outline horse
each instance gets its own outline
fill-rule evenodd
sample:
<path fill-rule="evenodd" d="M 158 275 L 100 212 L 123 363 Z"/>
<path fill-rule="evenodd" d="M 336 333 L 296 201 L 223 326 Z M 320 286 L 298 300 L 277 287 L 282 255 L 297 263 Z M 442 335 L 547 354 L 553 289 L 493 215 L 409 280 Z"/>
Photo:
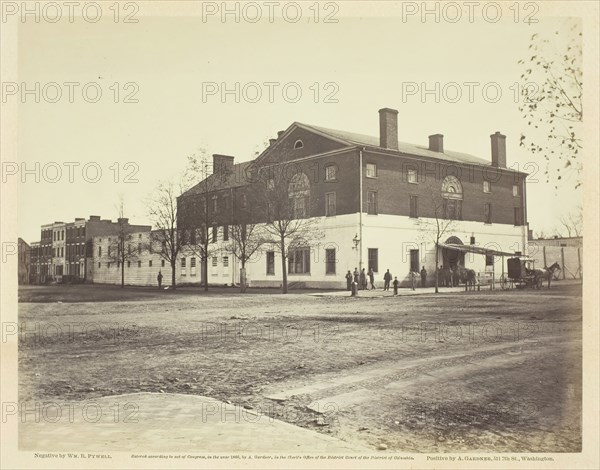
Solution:
<path fill-rule="evenodd" d="M 543 270 L 539 269 L 534 269 L 533 271 L 535 278 L 535 286 L 541 287 L 543 280 L 547 280 L 547 288 L 550 289 L 551 281 L 553 277 L 556 270 L 561 270 L 561 267 L 558 262 L 554 262 L 550 267 L 545 267 Z"/>
<path fill-rule="evenodd" d="M 476 282 L 476 273 L 474 270 L 462 267 L 463 266 L 457 266 L 455 271 L 457 276 L 460 283 L 464 283 L 467 289 L 474 289 Z"/>

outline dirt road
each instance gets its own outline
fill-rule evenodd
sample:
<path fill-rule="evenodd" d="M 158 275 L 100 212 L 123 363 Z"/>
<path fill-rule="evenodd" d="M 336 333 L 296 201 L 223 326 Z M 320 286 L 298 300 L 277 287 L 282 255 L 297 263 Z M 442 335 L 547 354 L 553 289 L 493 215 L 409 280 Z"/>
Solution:
<path fill-rule="evenodd" d="M 216 398 L 371 448 L 386 447 L 388 451 L 456 451 L 575 452 L 581 450 L 581 287 L 557 283 L 550 291 L 500 291 L 430 295 L 380 299 L 316 296 L 302 294 L 276 295 L 248 294 L 192 295 L 188 292 L 165 296 L 143 293 L 143 302 L 133 292 L 112 303 L 95 291 L 96 302 L 51 303 L 52 293 L 44 293 L 44 302 L 20 304 L 20 401 L 31 402 L 77 400 L 140 391 L 188 393 Z"/>

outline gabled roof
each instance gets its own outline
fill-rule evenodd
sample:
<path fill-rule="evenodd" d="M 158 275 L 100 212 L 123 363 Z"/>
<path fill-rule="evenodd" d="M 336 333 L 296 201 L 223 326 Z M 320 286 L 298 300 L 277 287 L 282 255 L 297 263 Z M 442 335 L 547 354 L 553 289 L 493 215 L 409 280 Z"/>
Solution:
<path fill-rule="evenodd" d="M 429 150 L 426 146 L 421 146 L 408 143 L 398 142 L 398 152 L 403 154 L 440 159 L 461 163 L 475 164 L 489 166 L 492 162 L 469 154 L 445 150 L 443 153 Z M 371 147 L 394 152 L 396 150 L 381 148 L 379 137 L 370 136 L 366 135 L 327 128 L 306 124 L 294 123 L 308 130 L 312 130 L 320 134 L 325 135 L 352 146 L 357 145 Z"/>
<path fill-rule="evenodd" d="M 249 161 L 247 162 L 243 162 L 233 165 L 233 171 L 222 178 L 214 186 L 216 189 L 221 190 L 244 186 L 251 182 L 249 179 L 248 168 L 254 161 Z M 181 195 L 183 196 L 187 196 L 204 193 L 201 187 L 202 180 Z M 208 184 L 212 187 L 212 179 L 219 178 L 215 174 L 208 176 Z"/>

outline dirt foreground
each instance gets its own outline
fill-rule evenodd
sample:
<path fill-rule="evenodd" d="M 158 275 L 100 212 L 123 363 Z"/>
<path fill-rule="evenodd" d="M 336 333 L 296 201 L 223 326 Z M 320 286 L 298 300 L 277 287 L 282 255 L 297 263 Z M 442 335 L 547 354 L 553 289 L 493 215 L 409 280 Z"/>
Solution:
<path fill-rule="evenodd" d="M 481 452 L 581 452 L 581 377 L 582 341 L 581 286 L 556 283 L 550 291 L 493 291 L 369 299 L 292 293 L 288 295 L 238 294 L 231 290 L 206 295 L 183 290 L 167 295 L 133 289 L 114 298 L 114 288 L 94 289 L 94 302 L 78 302 L 77 290 L 66 293 L 54 287 L 23 294 L 19 306 L 19 387 L 21 403 L 40 403 L 82 400 L 137 392 L 182 393 L 210 397 L 368 448 L 404 452 L 466 451 Z M 224 414 L 221 419 L 241 419 Z M 85 286 L 66 287 L 85 291 Z"/>

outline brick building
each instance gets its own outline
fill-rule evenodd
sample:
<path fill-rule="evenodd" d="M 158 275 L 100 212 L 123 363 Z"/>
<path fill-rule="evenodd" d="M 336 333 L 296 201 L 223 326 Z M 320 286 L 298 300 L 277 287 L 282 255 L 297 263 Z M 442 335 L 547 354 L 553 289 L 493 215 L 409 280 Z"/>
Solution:
<path fill-rule="evenodd" d="M 26 242 L 22 239 L 18 237 L 18 284 L 29 284 L 31 280 L 31 251 L 32 247 Z"/>
<path fill-rule="evenodd" d="M 115 222 L 92 215 L 88 220 L 84 218 L 77 218 L 71 223 L 58 222 L 42 225 L 40 242 L 35 242 L 36 252 L 31 261 L 31 271 L 35 273 L 34 279 L 36 283 L 58 282 L 79 282 L 88 281 L 93 282 L 94 274 L 94 268 L 91 262 L 93 257 L 93 238 L 118 233 L 122 225 L 127 232 L 148 231 L 152 228 L 146 225 L 131 225 L 126 217 Z"/>
<path fill-rule="evenodd" d="M 480 272 L 502 271 L 501 258 L 493 253 L 525 252 L 527 240 L 526 174 L 506 167 L 506 137 L 498 131 L 491 135 L 491 157 L 483 158 L 445 149 L 443 134 L 432 134 L 426 146 L 398 142 L 398 111 L 384 107 L 379 112 L 380 136 L 374 137 L 297 123 L 270 140 L 270 144 L 254 161 L 236 164 L 233 157 L 214 154 L 213 169 L 227 172 L 208 196 L 210 210 L 218 215 L 219 227 L 212 227 L 213 256 L 209 260 L 208 283 L 235 283 L 239 280 L 236 259 L 225 249 L 229 224 L 235 223 L 249 196 L 260 190 L 256 175 L 257 168 L 280 166 L 286 169 L 294 188 L 301 187 L 302 198 L 295 199 L 304 216 L 315 218 L 325 236 L 319 245 L 288 254 L 288 281 L 300 286 L 343 287 L 346 270 L 374 268 L 379 286 L 387 268 L 405 284 L 410 272 L 425 266 L 429 274 L 428 283 L 434 282 L 435 260 L 435 243 L 430 233 L 438 220 L 455 220 L 440 241 L 439 263 L 451 266 L 460 264 Z M 248 279 L 253 286 L 279 286 L 281 282 L 281 264 L 276 251 L 266 246 L 261 255 L 248 266 Z M 200 183 L 179 198 L 180 226 L 193 226 L 196 218 L 194 209 L 205 203 Z M 190 279 L 186 272 L 192 261 L 192 253 L 183 251 L 178 279 Z M 266 208 L 257 206 L 253 212 L 254 222 L 264 222 Z M 206 282 L 196 276 L 194 282 Z"/>

